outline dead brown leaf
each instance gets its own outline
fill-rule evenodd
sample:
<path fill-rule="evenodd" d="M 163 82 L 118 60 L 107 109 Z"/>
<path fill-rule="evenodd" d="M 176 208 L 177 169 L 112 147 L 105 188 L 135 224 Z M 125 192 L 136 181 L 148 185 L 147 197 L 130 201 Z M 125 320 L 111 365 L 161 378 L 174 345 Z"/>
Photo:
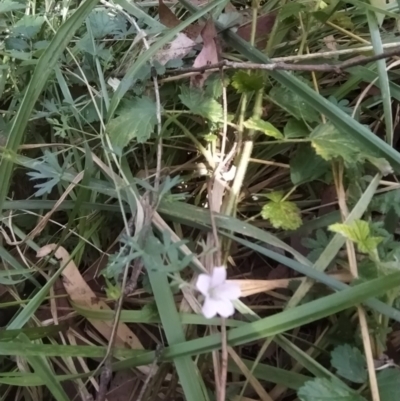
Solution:
<path fill-rule="evenodd" d="M 173 13 L 169 7 L 164 4 L 162 0 L 159 0 L 159 8 L 158 13 L 159 11 L 160 22 L 164 25 L 169 28 L 174 28 L 180 24 L 181 20 Z M 195 40 L 199 35 L 203 25 L 197 24 L 193 24 L 182 31 L 189 39 Z"/>
<path fill-rule="evenodd" d="M 276 18 L 276 14 L 272 13 L 268 14 L 265 14 L 259 17 L 258 16 L 255 35 L 256 41 L 256 47 L 265 47 L 266 43 L 266 40 L 259 41 L 261 39 L 265 39 L 267 35 L 269 35 L 273 27 Z M 251 21 L 238 28 L 237 33 L 238 36 L 247 41 L 250 41 L 251 37 L 252 23 Z"/>
<path fill-rule="evenodd" d="M 219 59 L 219 50 L 216 42 L 217 32 L 212 17 L 206 23 L 204 27 L 201 32 L 201 36 L 203 40 L 203 47 L 202 49 L 196 58 L 193 65 L 194 68 L 198 68 L 209 65 L 213 64 L 218 63 Z M 205 73 L 198 74 L 192 77 L 191 84 L 198 87 L 202 87 L 206 78 L 211 74 L 208 72 L 203 72 Z"/>
<path fill-rule="evenodd" d="M 55 257 L 60 260 L 66 265 L 62 273 L 64 287 L 71 300 L 76 304 L 87 309 L 107 311 L 112 310 L 106 303 L 98 299 L 94 293 L 84 280 L 75 264 L 72 260 L 68 252 L 62 247 L 55 244 L 49 244 L 38 250 L 37 257 L 43 257 L 48 255 L 56 249 Z M 115 340 L 115 347 L 138 349 L 143 349 L 143 346 L 135 334 L 129 329 L 127 325 L 123 323 L 119 323 Z M 109 339 L 113 328 L 113 322 L 110 320 L 105 320 L 87 319 L 105 339 Z"/>
<path fill-rule="evenodd" d="M 162 0 L 159 0 L 159 9 L 158 9 L 160 21 L 162 24 L 169 28 L 174 28 L 180 24 L 181 22 L 176 16 L 170 9 L 169 7 L 164 4 Z"/>

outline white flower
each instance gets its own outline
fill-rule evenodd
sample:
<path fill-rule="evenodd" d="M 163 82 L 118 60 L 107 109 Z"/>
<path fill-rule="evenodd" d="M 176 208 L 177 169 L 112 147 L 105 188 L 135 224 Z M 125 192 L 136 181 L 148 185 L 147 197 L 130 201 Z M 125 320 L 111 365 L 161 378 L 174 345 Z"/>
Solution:
<path fill-rule="evenodd" d="M 206 274 L 200 274 L 196 283 L 196 288 L 203 294 L 205 298 L 202 310 L 203 315 L 207 318 L 211 318 L 218 314 L 222 317 L 228 317 L 234 314 L 234 306 L 232 301 L 238 299 L 241 295 L 241 290 L 238 284 L 226 282 L 226 278 L 227 274 L 225 269 L 222 265 L 221 267 L 215 267 L 210 275 Z"/>

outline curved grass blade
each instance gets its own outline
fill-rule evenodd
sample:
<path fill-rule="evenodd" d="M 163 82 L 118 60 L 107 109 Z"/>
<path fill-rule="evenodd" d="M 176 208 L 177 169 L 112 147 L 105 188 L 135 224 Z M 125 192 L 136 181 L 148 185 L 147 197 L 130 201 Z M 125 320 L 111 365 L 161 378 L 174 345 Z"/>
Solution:
<path fill-rule="evenodd" d="M 76 31 L 93 8 L 98 2 L 98 0 L 86 0 L 81 5 L 68 20 L 59 27 L 54 37 L 40 58 L 35 68 L 34 72 L 27 88 L 22 102 L 14 119 L 8 138 L 6 146 L 7 151 L 17 152 L 19 146 L 23 139 L 28 121 L 34 106 L 60 56 L 72 38 Z M 0 163 L 0 215 L 2 214 L 4 202 L 8 193 L 9 186 L 14 166 L 12 161 L 8 157 L 3 157 Z"/>
<path fill-rule="evenodd" d="M 379 86 L 381 90 L 381 94 L 384 114 L 386 138 L 386 142 L 391 146 L 393 146 L 393 125 L 392 112 L 391 95 L 390 91 L 388 74 L 386 68 L 386 60 L 383 59 L 376 62 L 379 79 Z M 371 37 L 371 41 L 374 49 L 375 54 L 380 54 L 384 51 L 381 38 L 376 14 L 371 11 L 367 11 L 367 19 Z"/>

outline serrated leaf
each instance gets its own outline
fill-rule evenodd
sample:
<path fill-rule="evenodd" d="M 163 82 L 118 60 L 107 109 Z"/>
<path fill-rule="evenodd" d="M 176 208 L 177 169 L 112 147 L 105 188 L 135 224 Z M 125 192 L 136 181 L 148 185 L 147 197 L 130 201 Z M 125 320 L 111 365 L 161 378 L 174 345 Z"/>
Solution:
<path fill-rule="evenodd" d="M 265 195 L 267 198 L 274 202 L 279 202 L 283 199 L 284 195 L 284 192 L 282 191 L 274 191 Z"/>
<path fill-rule="evenodd" d="M 309 123 L 316 122 L 320 122 L 320 116 L 318 112 L 307 103 L 296 93 L 285 88 L 277 84 L 269 93 L 268 95 L 272 102 L 276 104 L 298 120 L 303 120 Z"/>
<path fill-rule="evenodd" d="M 91 12 L 88 19 L 92 32 L 94 38 L 99 39 L 103 38 L 109 35 L 120 35 L 125 32 L 126 32 L 127 28 L 126 20 L 119 14 L 114 16 L 104 9 L 96 9 Z"/>
<path fill-rule="evenodd" d="M 400 190 L 394 190 L 375 197 L 371 203 L 372 210 L 376 210 L 384 214 L 388 213 L 390 209 L 393 208 L 397 215 L 400 216 Z"/>
<path fill-rule="evenodd" d="M 347 163 L 352 164 L 364 160 L 367 153 L 362 145 L 351 136 L 338 131 L 335 126 L 329 123 L 319 125 L 311 134 L 310 137 L 312 145 L 317 153 L 324 159 L 328 161 L 340 157 Z"/>
<path fill-rule="evenodd" d="M 3 0 L 0 4 L 0 14 L 12 11 L 26 8 L 26 4 L 23 4 L 19 2 L 7 0 Z"/>
<path fill-rule="evenodd" d="M 304 146 L 299 146 L 294 157 L 290 161 L 290 170 L 291 180 L 294 185 L 300 185 L 314 180 L 324 175 L 328 171 L 330 166 L 328 162 L 323 159 L 318 155 L 315 152 L 309 145 L 302 145 Z"/>
<path fill-rule="evenodd" d="M 379 390 L 380 397 L 380 401 L 392 401 L 400 399 L 400 371 L 397 369 L 386 369 L 377 373 L 377 378 Z"/>
<path fill-rule="evenodd" d="M 147 97 L 141 97 L 129 102 L 129 107 L 125 108 L 121 111 L 119 116 L 111 120 L 106 127 L 112 144 L 117 147 L 123 149 L 132 139 L 136 139 L 138 143 L 142 143 L 149 139 L 157 122 L 157 116 L 156 105 L 154 101 Z"/>
<path fill-rule="evenodd" d="M 256 117 L 251 117 L 251 118 L 244 122 L 244 126 L 249 129 L 260 131 L 266 135 L 278 139 L 282 139 L 283 137 L 282 133 L 275 127 L 270 123 L 261 119 L 262 118 Z"/>
<path fill-rule="evenodd" d="M 300 210 L 295 203 L 288 201 L 283 201 L 282 198 L 278 200 L 278 197 L 277 197 L 264 205 L 261 211 L 261 217 L 270 221 L 274 228 L 281 228 L 285 230 L 294 230 L 300 227 L 302 223 L 301 215 L 300 214 Z M 269 194 L 270 196 L 273 194 Z"/>
<path fill-rule="evenodd" d="M 366 401 L 364 397 L 361 396 L 338 381 L 335 381 L 323 378 L 316 378 L 316 379 L 308 381 L 300 388 L 298 392 L 298 396 L 301 401 Z"/>
<path fill-rule="evenodd" d="M 309 130 L 306 124 L 302 121 L 298 120 L 294 118 L 290 118 L 292 119 L 289 119 L 284 128 L 283 132 L 285 137 L 289 139 L 290 138 L 303 138 L 309 136 Z"/>
<path fill-rule="evenodd" d="M 245 71 L 240 70 L 235 73 L 232 80 L 232 86 L 240 93 L 246 93 L 256 91 L 262 89 L 264 85 L 264 80 L 263 76 L 259 73 L 248 73 Z"/>
<path fill-rule="evenodd" d="M 210 121 L 215 123 L 223 120 L 223 112 L 222 105 L 214 99 L 203 92 L 196 88 L 183 86 L 181 89 L 181 93 L 179 97 L 183 104 L 194 114 L 199 115 Z"/>
<path fill-rule="evenodd" d="M 371 232 L 370 227 L 368 222 L 361 220 L 356 220 L 349 224 L 345 224 L 337 223 L 330 226 L 329 225 L 329 229 L 334 232 L 339 233 L 348 239 L 357 244 L 358 250 L 363 253 L 371 253 L 376 251 L 377 245 L 384 239 L 381 237 L 377 237 L 371 236 Z"/>
<path fill-rule="evenodd" d="M 352 347 L 347 344 L 337 346 L 331 353 L 331 362 L 332 366 L 336 369 L 338 374 L 352 382 L 361 384 L 366 382 L 367 378 L 366 362 L 365 358 L 358 348 Z"/>
<path fill-rule="evenodd" d="M 45 20 L 43 16 L 33 15 L 25 15 L 15 23 L 11 31 L 12 35 L 16 36 L 21 35 L 27 38 L 32 39 L 40 30 Z"/>

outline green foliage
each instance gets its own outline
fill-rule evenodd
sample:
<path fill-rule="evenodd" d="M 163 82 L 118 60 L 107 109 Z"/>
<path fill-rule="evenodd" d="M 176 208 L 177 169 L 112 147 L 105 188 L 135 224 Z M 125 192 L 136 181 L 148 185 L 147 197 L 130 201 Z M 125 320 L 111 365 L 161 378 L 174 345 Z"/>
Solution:
<path fill-rule="evenodd" d="M 127 22 L 123 16 L 118 13 L 114 15 L 105 9 L 94 9 L 88 17 L 88 21 L 94 38 L 97 39 L 101 39 L 109 35 L 116 37 L 122 36 L 127 30 Z"/>
<path fill-rule="evenodd" d="M 323 378 L 317 378 L 313 380 L 306 382 L 304 386 L 300 388 L 298 392 L 298 396 L 301 401 L 321 401 L 325 400 L 334 401 L 366 401 L 366 399 L 344 385 L 339 382 Z"/>
<path fill-rule="evenodd" d="M 107 132 L 113 145 L 118 148 L 123 149 L 131 140 L 136 139 L 138 143 L 143 143 L 149 139 L 157 122 L 157 111 L 155 102 L 147 97 L 143 97 L 139 98 L 136 98 L 128 103 L 126 103 L 124 108 L 120 111 L 118 116 L 110 121 L 107 125 Z"/>
<path fill-rule="evenodd" d="M 311 107 L 296 93 L 286 88 L 279 85 L 276 85 L 269 93 L 269 97 L 271 101 L 286 111 L 297 120 L 304 121 L 308 123 L 318 122 L 320 121 L 320 117 L 318 113 L 315 109 Z"/>
<path fill-rule="evenodd" d="M 3 0 L 0 4 L 0 14 L 3 13 L 4 13 L 17 10 L 21 10 L 25 8 L 27 6 L 26 5 L 20 2 L 9 0 Z"/>
<path fill-rule="evenodd" d="M 307 126 L 303 121 L 295 119 L 296 118 L 290 118 L 286 124 L 283 131 L 285 138 L 289 139 L 296 138 L 301 138 L 308 137 L 310 132 Z"/>
<path fill-rule="evenodd" d="M 268 136 L 278 139 L 282 139 L 283 137 L 282 133 L 275 127 L 272 124 L 257 117 L 251 117 L 251 118 L 244 122 L 244 126 L 249 129 L 259 131 L 263 133 Z"/>
<path fill-rule="evenodd" d="M 383 238 L 381 237 L 372 236 L 370 226 L 368 222 L 361 220 L 356 220 L 350 224 L 342 224 L 338 223 L 330 226 L 329 228 L 331 231 L 339 233 L 356 244 L 359 251 L 365 253 L 374 254 L 377 250 L 377 246 L 382 242 Z"/>
<path fill-rule="evenodd" d="M 301 211 L 300 210 L 295 203 L 283 199 L 283 192 L 274 192 L 267 195 L 271 201 L 266 203 L 263 207 L 261 212 L 261 216 L 265 219 L 270 221 L 274 228 L 281 228 L 285 230 L 294 230 L 300 227 L 302 223 L 301 214 L 300 216 Z"/>
<path fill-rule="evenodd" d="M 262 74 L 258 72 L 256 73 L 250 73 L 240 70 L 233 75 L 232 81 L 232 86 L 236 89 L 238 93 L 247 93 L 263 89 L 264 83 L 264 78 Z"/>
<path fill-rule="evenodd" d="M 347 344 L 337 346 L 331 353 L 331 361 L 332 367 L 334 367 L 339 375 L 348 380 L 355 383 L 365 383 L 368 377 L 366 367 L 366 363 L 365 358 L 358 348 L 352 347 Z"/>
<path fill-rule="evenodd" d="M 183 86 L 181 89 L 181 93 L 179 97 L 182 103 L 194 114 L 201 116 L 207 120 L 214 123 L 221 122 L 223 119 L 223 112 L 222 105 L 216 100 L 202 91 L 196 88 Z"/>
<path fill-rule="evenodd" d="M 324 250 L 328 245 L 331 239 L 324 230 L 320 229 L 316 230 L 316 235 L 315 239 L 311 238 L 302 238 L 302 245 L 307 248 L 312 250 L 307 256 L 307 257 L 311 262 L 315 262 L 320 256 Z"/>
<path fill-rule="evenodd" d="M 290 161 L 290 174 L 291 180 L 294 185 L 300 185 L 317 179 L 324 175 L 328 172 L 330 168 L 330 164 L 318 155 L 315 152 L 309 144 L 299 146 L 294 156 Z"/>
<path fill-rule="evenodd" d="M 368 153 L 360 143 L 352 137 L 340 131 L 332 124 L 327 123 L 319 125 L 311 134 L 310 137 L 312 144 L 318 155 L 319 155 L 324 159 L 329 161 L 339 157 L 349 164 L 354 164 L 358 162 L 362 162 L 368 154 Z"/>
<path fill-rule="evenodd" d="M 398 217 L 400 214 L 400 190 L 393 190 L 377 196 L 373 199 L 370 206 L 373 211 L 379 211 L 380 213 L 385 214 L 389 212 L 389 210 L 393 209 Z"/>
<path fill-rule="evenodd" d="M 381 401 L 391 401 L 400 399 L 400 371 L 397 369 L 385 369 L 377 373 L 377 378 L 379 390 L 380 398 Z"/>
<path fill-rule="evenodd" d="M 14 36 L 21 36 L 28 39 L 32 39 L 36 35 L 37 35 L 41 28 L 45 20 L 43 16 L 33 15 L 25 15 L 15 23 L 10 33 Z"/>

